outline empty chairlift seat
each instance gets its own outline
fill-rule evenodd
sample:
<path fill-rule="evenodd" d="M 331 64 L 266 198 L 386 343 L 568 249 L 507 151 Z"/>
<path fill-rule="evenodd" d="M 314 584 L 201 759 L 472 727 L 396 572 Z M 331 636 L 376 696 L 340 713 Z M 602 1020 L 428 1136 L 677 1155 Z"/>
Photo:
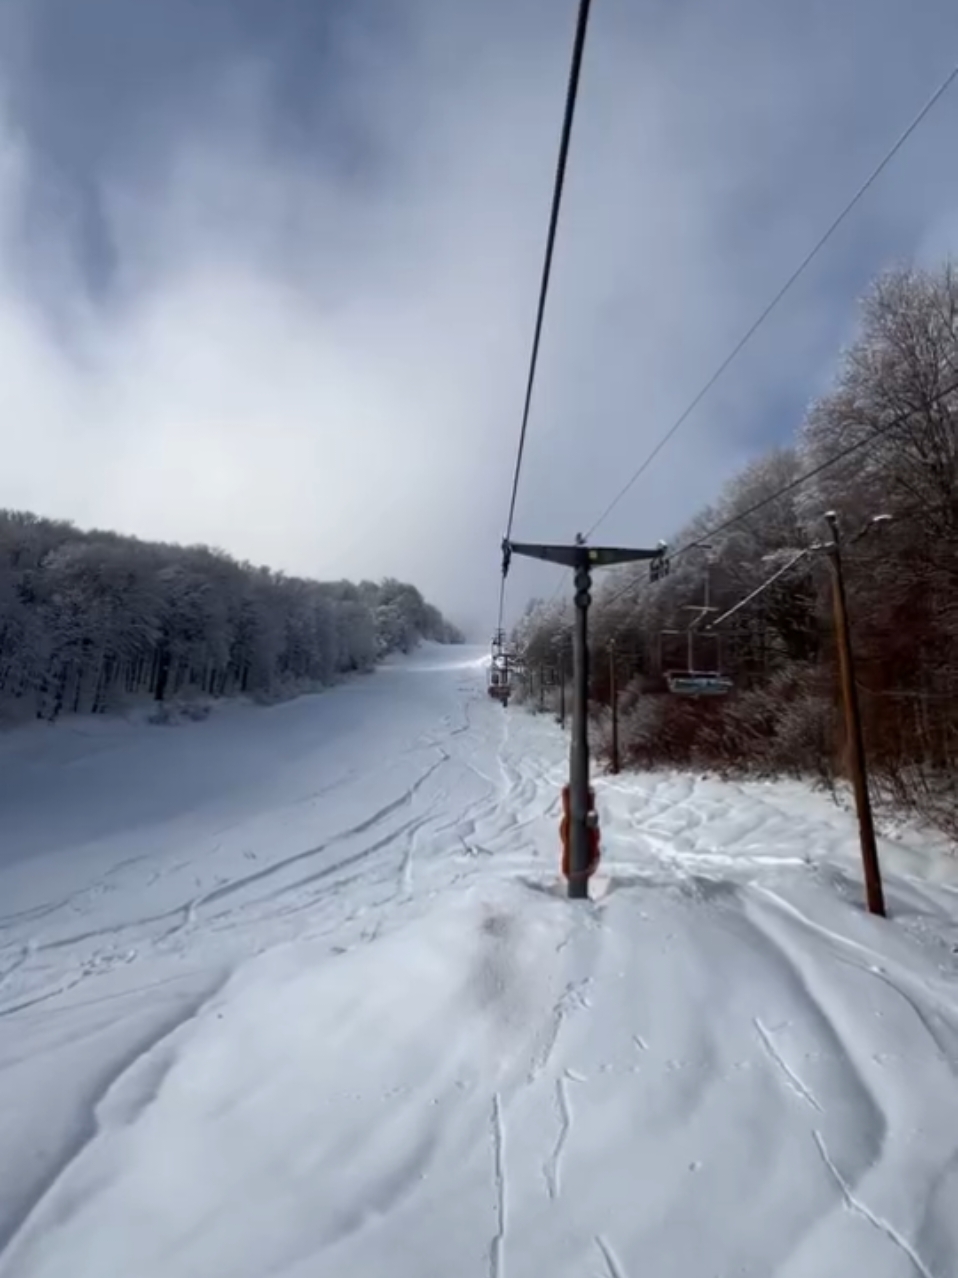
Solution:
<path fill-rule="evenodd" d="M 511 675 L 509 654 L 505 649 L 500 635 L 493 642 L 488 684 L 488 694 L 506 705 L 511 693 Z"/>
<path fill-rule="evenodd" d="M 665 674 L 666 683 L 670 693 L 687 696 L 723 696 L 732 691 L 734 685 L 732 679 L 718 672 L 686 671 L 672 671 Z"/>

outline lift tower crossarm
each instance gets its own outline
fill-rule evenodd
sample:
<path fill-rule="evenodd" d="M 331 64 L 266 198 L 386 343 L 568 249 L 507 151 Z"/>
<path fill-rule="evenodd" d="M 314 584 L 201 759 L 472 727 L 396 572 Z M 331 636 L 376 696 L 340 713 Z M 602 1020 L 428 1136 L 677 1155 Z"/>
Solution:
<path fill-rule="evenodd" d="M 644 549 L 600 547 L 594 548 L 579 544 L 569 545 L 560 545 L 508 542 L 510 553 L 564 565 L 573 568 L 585 565 L 592 567 L 601 567 L 660 558 L 662 554 L 661 548 Z"/>

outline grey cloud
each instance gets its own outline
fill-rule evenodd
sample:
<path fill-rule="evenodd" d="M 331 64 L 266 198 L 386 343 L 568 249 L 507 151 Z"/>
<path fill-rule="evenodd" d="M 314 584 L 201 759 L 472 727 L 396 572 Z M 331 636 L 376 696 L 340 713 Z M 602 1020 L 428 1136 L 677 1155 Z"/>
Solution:
<path fill-rule="evenodd" d="M 6 419 L 0 501 L 170 539 L 205 540 L 300 573 L 412 577 L 451 614 L 490 626 L 575 8 L 533 0 L 331 8 L 284 4 L 85 3 L 89 31 L 61 26 L 67 0 L 19 4 L 7 81 L 0 365 L 16 415 Z M 596 0 L 516 529 L 518 536 L 566 538 L 591 523 L 945 71 L 950 7 L 853 0 L 790 7 L 744 0 L 721 6 Z M 612 540 L 650 541 L 671 531 L 756 449 L 790 434 L 808 397 L 823 386 L 854 321 L 856 292 L 889 257 L 945 251 L 951 244 L 957 180 L 944 165 L 958 98 L 945 102 L 722 383 L 602 530 Z M 52 189 L 40 235 L 24 278 L 20 248 L 39 191 Z M 91 216 L 111 254 L 110 287 L 101 289 L 89 261 Z M 551 590 L 552 573 L 516 565 L 513 604 L 530 588 Z"/>

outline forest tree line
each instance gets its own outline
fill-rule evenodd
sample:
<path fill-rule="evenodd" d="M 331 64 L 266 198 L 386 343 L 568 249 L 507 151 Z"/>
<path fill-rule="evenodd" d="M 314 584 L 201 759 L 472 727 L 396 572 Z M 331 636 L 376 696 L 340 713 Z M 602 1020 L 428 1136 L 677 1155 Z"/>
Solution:
<path fill-rule="evenodd" d="M 829 538 L 824 512 L 836 511 L 843 534 L 845 572 L 867 756 L 879 795 L 920 813 L 958 837 L 958 392 L 950 389 L 958 380 L 958 279 L 950 262 L 937 271 L 898 268 L 880 277 L 863 300 L 858 337 L 843 355 L 835 383 L 807 412 L 794 445 L 763 456 L 730 482 L 714 505 L 701 511 L 673 538 L 678 554 L 668 575 L 653 583 L 647 566 L 621 570 L 598 586 L 591 621 L 594 650 L 592 692 L 600 749 L 611 676 L 609 645 L 614 640 L 616 674 L 622 685 L 622 743 L 626 758 L 637 766 L 690 766 L 742 772 L 816 775 L 830 784 L 846 770 L 829 570 L 824 554 L 811 554 L 713 632 L 701 626 L 693 632 L 693 664 L 703 671 L 719 669 L 735 682 L 729 696 L 687 698 L 666 692 L 665 673 L 688 665 L 689 605 L 703 604 L 706 574 L 714 606 L 728 610 L 765 582 L 795 552 Z M 513 636 L 531 671 L 554 672 L 569 652 L 569 603 L 532 605 Z M 780 490 L 821 465 L 820 473 L 777 497 Z M 892 518 L 870 527 L 876 514 Z"/>
<path fill-rule="evenodd" d="M 120 708 L 129 698 L 150 698 L 158 702 L 204 694 L 215 699 L 242 695 L 271 698 L 325 685 L 350 672 L 367 671 L 390 652 L 407 652 L 423 638 L 449 644 L 463 638 L 413 586 L 396 580 L 322 583 L 238 562 L 219 550 L 152 543 L 112 533 L 80 531 L 70 524 L 15 511 L 0 511 L 0 716 L 9 721 L 35 717 L 52 720 L 65 713 L 101 713 Z"/>

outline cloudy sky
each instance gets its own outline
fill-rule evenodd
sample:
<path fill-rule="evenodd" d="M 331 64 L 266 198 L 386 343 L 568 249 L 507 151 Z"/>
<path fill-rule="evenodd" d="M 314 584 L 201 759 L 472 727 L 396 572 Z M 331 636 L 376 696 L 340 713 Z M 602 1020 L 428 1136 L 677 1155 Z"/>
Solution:
<path fill-rule="evenodd" d="M 493 626 L 498 570 L 577 0 L 1 0 L 0 14 L 0 504 L 152 537 L 219 545 L 240 556 L 318 577 L 401 575 L 482 636 Z M 595 0 L 515 536 L 565 541 L 592 522 L 958 58 L 958 13 L 952 0 Z M 958 226 L 958 89 L 940 104 L 772 319 L 602 529 L 603 540 L 647 544 L 673 532 L 746 458 L 793 434 L 806 403 L 829 382 L 840 345 L 854 332 L 857 296 L 878 269 L 898 259 L 934 260 L 954 249 Z M 516 565 L 510 598 L 516 608 L 533 589 L 550 593 L 555 570 Z"/>

